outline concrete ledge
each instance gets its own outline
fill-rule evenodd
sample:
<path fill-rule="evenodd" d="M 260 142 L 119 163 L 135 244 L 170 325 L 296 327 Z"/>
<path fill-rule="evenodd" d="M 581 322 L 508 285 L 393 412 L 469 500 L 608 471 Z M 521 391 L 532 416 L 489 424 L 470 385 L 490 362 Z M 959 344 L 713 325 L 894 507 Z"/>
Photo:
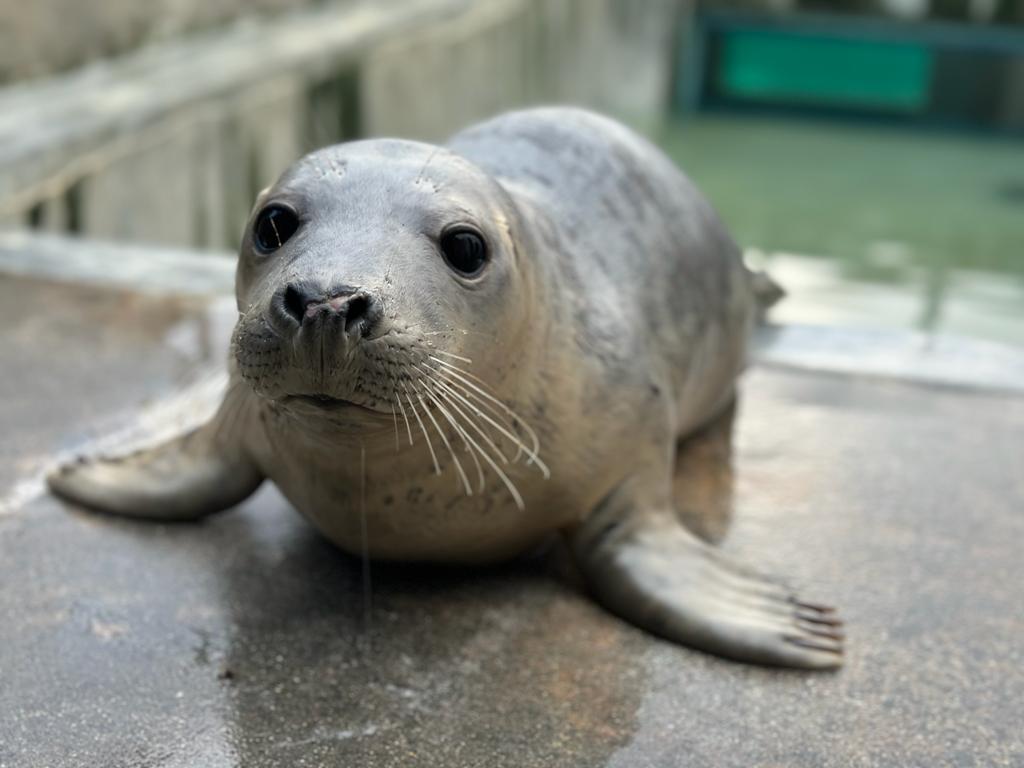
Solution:
<path fill-rule="evenodd" d="M 859 377 L 884 378 L 928 385 L 1020 394 L 1024 392 L 1024 349 L 982 340 L 906 331 L 803 325 L 764 326 L 758 330 L 756 357 L 760 364 Z"/>
<path fill-rule="evenodd" d="M 149 293 L 206 296 L 234 294 L 235 254 L 222 251 L 201 251 L 80 239 L 60 235 L 35 233 L 27 231 L 0 231 L 0 280 L 2 273 Z"/>

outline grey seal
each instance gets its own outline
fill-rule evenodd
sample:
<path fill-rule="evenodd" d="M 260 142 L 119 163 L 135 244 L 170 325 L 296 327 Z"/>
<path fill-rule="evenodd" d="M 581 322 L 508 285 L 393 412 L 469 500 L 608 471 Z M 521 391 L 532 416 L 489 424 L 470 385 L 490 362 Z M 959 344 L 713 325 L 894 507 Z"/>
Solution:
<path fill-rule="evenodd" d="M 659 149 L 621 124 L 580 109 L 544 108 L 509 113 L 461 131 L 444 147 L 402 140 L 364 140 L 326 148 L 303 157 L 258 197 L 240 249 L 236 286 L 239 316 L 232 340 L 229 387 L 217 414 L 201 428 L 150 449 L 117 458 L 94 458 L 67 465 L 49 477 L 54 493 L 95 509 L 142 518 L 194 520 L 238 504 L 269 478 L 313 525 L 344 550 L 386 559 L 478 563 L 513 557 L 556 531 L 563 534 L 587 587 L 600 603 L 628 621 L 673 641 L 742 661 L 805 668 L 832 668 L 841 664 L 842 639 L 836 614 L 739 565 L 681 522 L 718 517 L 725 494 L 692 477 L 694 450 L 711 457 L 712 477 L 727 475 L 728 452 L 706 449 L 728 441 L 738 382 L 764 291 L 706 199 Z"/>

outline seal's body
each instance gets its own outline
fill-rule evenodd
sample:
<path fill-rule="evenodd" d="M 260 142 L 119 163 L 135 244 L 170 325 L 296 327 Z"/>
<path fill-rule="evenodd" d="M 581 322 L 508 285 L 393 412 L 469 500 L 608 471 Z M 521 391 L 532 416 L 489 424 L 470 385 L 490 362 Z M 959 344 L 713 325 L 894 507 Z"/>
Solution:
<path fill-rule="evenodd" d="M 725 438 L 758 302 L 757 284 L 713 210 L 695 188 L 654 146 L 610 120 L 578 109 L 542 109 L 507 114 L 459 133 L 446 147 L 378 139 L 326 148 L 301 160 L 258 200 L 241 249 L 236 283 L 240 316 L 233 340 L 231 385 L 217 417 L 195 433 L 130 457 L 73 465 L 50 478 L 54 490 L 91 506 L 135 516 L 195 518 L 232 506 L 269 477 L 312 523 L 344 549 L 383 558 L 477 562 L 512 556 L 553 531 L 563 531 L 593 592 L 610 610 L 672 639 L 739 659 L 796 666 L 829 667 L 839 664 L 840 640 L 831 610 L 809 605 L 728 561 L 681 525 L 677 513 L 687 500 L 687 444 L 693 434 L 717 429 Z"/>

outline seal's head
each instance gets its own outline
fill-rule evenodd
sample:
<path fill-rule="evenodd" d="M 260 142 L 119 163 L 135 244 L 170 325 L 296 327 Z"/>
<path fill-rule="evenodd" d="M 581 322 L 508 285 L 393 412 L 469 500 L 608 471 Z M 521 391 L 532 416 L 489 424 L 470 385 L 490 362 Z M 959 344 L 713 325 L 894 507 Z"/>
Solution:
<path fill-rule="evenodd" d="M 295 412 L 344 420 L 371 418 L 374 412 L 392 418 L 395 407 L 446 394 L 442 385 L 430 385 L 473 359 L 472 372 L 482 378 L 507 375 L 509 360 L 495 340 L 521 336 L 529 324 L 532 288 L 518 239 L 516 205 L 502 186 L 478 167 L 447 150 L 422 143 L 375 139 L 330 147 L 308 155 L 285 172 L 278 182 L 260 195 L 245 231 L 238 264 L 236 290 L 240 316 L 232 342 L 241 377 L 259 394 Z M 497 391 L 501 383 L 491 380 L 486 385 Z"/>

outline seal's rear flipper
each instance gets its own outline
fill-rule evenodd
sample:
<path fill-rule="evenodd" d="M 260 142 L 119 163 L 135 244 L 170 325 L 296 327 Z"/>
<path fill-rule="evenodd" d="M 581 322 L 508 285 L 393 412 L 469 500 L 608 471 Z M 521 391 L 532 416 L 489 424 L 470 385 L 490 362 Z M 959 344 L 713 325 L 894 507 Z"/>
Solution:
<path fill-rule="evenodd" d="M 679 643 L 739 661 L 796 668 L 823 669 L 836 668 L 842 664 L 842 625 L 831 609 L 802 602 L 787 589 L 746 570 L 688 532 L 677 522 L 672 511 L 613 510 L 614 500 L 607 502 L 570 536 L 570 543 L 588 586 L 605 607 L 639 627 Z"/>
<path fill-rule="evenodd" d="M 757 271 L 752 273 L 750 277 L 752 290 L 756 301 L 756 316 L 758 324 L 766 324 L 769 310 L 786 296 L 786 292 L 783 287 L 764 271 Z"/>
<path fill-rule="evenodd" d="M 139 518 L 183 521 L 196 520 L 235 505 L 253 493 L 263 480 L 262 474 L 244 454 L 238 436 L 226 434 L 221 421 L 216 416 L 211 422 L 162 444 L 121 457 L 80 459 L 57 469 L 46 479 L 51 491 L 60 497 L 99 511 Z"/>

